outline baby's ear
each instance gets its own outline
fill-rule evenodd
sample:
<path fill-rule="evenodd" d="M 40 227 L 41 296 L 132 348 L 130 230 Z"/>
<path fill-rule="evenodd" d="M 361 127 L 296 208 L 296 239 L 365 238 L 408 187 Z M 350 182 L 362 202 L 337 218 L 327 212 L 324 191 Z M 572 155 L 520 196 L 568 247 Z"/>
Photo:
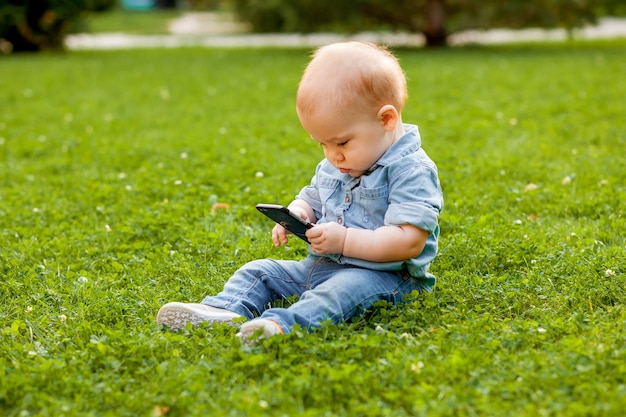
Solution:
<path fill-rule="evenodd" d="M 388 131 L 391 131 L 395 129 L 399 119 L 399 114 L 396 108 L 392 105 L 387 104 L 381 107 L 377 113 L 377 117 L 384 129 Z"/>

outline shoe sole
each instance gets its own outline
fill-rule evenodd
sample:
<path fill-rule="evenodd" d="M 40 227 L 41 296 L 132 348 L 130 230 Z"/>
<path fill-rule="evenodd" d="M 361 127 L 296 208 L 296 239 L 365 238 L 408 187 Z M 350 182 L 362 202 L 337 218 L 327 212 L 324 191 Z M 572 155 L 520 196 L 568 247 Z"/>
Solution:
<path fill-rule="evenodd" d="M 159 311 L 156 319 L 157 323 L 166 325 L 173 330 L 178 330 L 185 327 L 186 323 L 191 323 L 194 327 L 204 323 L 212 324 L 218 322 L 229 324 L 233 325 L 233 317 L 209 317 L 197 314 L 197 313 L 183 305 L 176 305 L 178 306 L 162 307 Z"/>

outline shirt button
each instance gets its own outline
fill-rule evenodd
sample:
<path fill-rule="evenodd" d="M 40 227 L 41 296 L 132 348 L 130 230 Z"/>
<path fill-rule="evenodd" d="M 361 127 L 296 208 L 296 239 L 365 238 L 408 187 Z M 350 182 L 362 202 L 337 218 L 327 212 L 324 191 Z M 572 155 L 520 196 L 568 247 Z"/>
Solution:
<path fill-rule="evenodd" d="M 339 217 L 337 221 L 339 224 L 342 224 L 343 220 L 342 217 Z"/>

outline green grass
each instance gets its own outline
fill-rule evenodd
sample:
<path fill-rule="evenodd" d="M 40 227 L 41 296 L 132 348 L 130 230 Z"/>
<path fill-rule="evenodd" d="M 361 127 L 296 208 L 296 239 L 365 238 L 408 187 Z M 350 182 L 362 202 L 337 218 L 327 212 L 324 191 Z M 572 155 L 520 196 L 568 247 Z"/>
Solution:
<path fill-rule="evenodd" d="M 155 311 L 167 301 L 197 301 L 218 291 L 231 273 L 246 261 L 262 257 L 299 259 L 307 251 L 302 241 L 274 250 L 269 241 L 270 222 L 253 209 L 257 202 L 287 203 L 308 180 L 322 154 L 297 123 L 293 98 L 308 50 L 211 50 L 203 49 L 73 52 L 57 55 L 24 55 L 0 58 L 0 366 L 0 414 L 10 416 L 505 416 L 621 416 L 626 402 L 626 234 L 626 43 L 608 42 L 423 51 L 397 51 L 410 79 L 410 97 L 403 119 L 420 125 L 425 149 L 438 164 L 445 194 L 440 253 L 431 270 L 440 278 L 435 293 L 418 296 L 405 307 L 382 306 L 367 318 L 307 334 L 299 331 L 244 350 L 228 326 L 205 327 L 174 333 L 155 325 Z M 231 204 L 229 210 L 211 210 L 215 201 Z"/>

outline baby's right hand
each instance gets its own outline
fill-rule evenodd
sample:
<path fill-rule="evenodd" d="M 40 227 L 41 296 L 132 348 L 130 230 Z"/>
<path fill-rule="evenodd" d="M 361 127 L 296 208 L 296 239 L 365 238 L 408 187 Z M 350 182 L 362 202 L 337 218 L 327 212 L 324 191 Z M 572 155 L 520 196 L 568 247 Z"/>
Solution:
<path fill-rule="evenodd" d="M 272 230 L 272 240 L 274 244 L 275 247 L 279 247 L 281 244 L 286 244 L 288 243 L 288 239 L 287 234 L 290 233 L 289 231 L 279 224 L 276 224 Z"/>
<path fill-rule="evenodd" d="M 276 224 L 272 230 L 272 240 L 275 247 L 279 247 L 282 244 L 287 244 L 289 240 L 287 235 L 292 233 L 279 224 Z M 308 221 L 308 217 L 305 210 L 299 207 L 290 208 L 291 211 L 298 215 L 303 219 Z"/>

